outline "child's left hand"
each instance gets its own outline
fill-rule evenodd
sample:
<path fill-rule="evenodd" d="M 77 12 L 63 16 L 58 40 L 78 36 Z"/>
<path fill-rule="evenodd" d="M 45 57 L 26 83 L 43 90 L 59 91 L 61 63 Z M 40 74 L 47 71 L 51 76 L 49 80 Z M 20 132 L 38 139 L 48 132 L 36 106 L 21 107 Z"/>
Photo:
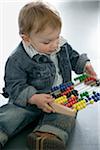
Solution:
<path fill-rule="evenodd" d="M 92 66 L 90 62 L 87 62 L 84 69 L 86 73 L 93 77 L 97 79 L 97 75 Z"/>

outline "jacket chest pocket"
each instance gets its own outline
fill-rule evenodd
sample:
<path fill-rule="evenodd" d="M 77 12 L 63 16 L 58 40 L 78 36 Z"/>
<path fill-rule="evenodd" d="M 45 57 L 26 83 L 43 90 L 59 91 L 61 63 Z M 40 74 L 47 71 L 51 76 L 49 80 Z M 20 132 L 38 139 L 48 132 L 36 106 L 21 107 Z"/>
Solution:
<path fill-rule="evenodd" d="M 32 69 L 28 76 L 28 83 L 33 86 L 38 90 L 43 90 L 49 88 L 51 88 L 52 85 L 55 77 L 55 72 L 54 72 L 48 67 L 43 68 L 43 67 L 40 68 L 36 67 L 38 68 L 33 68 L 33 71 Z"/>
<path fill-rule="evenodd" d="M 34 79 L 44 78 L 48 76 L 49 76 L 50 71 L 49 70 L 47 67 L 42 68 L 36 67 L 38 68 L 33 68 L 29 74 L 29 78 L 30 77 Z"/>

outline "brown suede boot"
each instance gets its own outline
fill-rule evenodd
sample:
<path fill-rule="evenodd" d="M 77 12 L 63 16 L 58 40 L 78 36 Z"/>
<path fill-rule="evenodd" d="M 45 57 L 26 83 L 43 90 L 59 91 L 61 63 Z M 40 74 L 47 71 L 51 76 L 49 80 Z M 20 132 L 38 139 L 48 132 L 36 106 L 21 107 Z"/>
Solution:
<path fill-rule="evenodd" d="M 28 137 L 28 147 L 32 150 L 65 150 L 65 146 L 62 140 L 55 135 L 50 133 L 42 132 L 33 132 L 29 134 Z"/>

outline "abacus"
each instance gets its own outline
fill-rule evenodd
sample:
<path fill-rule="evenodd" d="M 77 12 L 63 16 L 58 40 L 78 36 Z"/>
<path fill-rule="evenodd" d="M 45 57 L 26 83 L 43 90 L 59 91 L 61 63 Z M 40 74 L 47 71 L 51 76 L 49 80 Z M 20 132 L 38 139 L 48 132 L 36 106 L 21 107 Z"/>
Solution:
<path fill-rule="evenodd" d="M 53 107 L 57 113 L 61 113 L 67 115 L 75 116 L 77 111 L 78 111 L 87 107 L 87 105 L 92 104 L 95 102 L 98 102 L 100 99 L 100 80 L 98 80 L 86 74 L 83 74 L 79 76 L 75 78 L 74 77 L 74 82 L 69 82 L 62 84 L 58 86 L 52 87 L 50 94 L 51 92 L 51 94 L 55 99 L 53 103 L 52 102 L 51 107 Z"/>

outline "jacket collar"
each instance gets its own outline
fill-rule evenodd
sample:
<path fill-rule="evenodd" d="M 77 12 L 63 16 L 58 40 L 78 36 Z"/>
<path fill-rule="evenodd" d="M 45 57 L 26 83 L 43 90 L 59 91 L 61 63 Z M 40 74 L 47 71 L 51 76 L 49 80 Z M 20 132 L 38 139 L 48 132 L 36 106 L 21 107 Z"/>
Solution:
<path fill-rule="evenodd" d="M 23 40 L 22 42 L 23 46 L 27 54 L 32 58 L 34 58 L 32 57 L 38 54 L 43 55 L 47 55 L 45 54 L 37 52 L 37 50 L 35 49 L 30 45 L 31 46 L 26 46 L 25 42 Z M 65 39 L 61 36 L 59 40 L 60 40 L 59 43 L 58 47 L 55 52 L 54 52 L 50 55 L 53 55 L 57 53 L 61 50 L 60 48 L 67 42 L 66 39 Z"/>

